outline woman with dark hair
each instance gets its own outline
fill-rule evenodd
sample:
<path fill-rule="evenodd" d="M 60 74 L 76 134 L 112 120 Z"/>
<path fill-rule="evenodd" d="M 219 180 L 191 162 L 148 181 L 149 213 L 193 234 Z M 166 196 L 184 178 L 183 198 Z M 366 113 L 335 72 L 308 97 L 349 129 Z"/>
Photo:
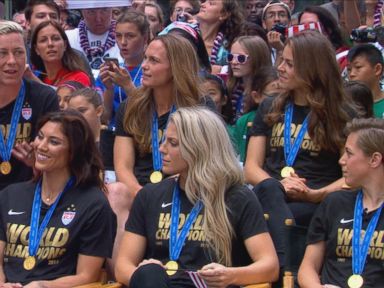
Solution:
<path fill-rule="evenodd" d="M 283 232 L 285 219 L 294 219 L 303 226 L 308 224 L 317 205 L 327 194 L 341 189 L 344 183 L 338 161 L 345 139 L 343 132 L 345 125 L 349 118 L 346 111 L 347 105 L 343 91 L 342 81 L 332 47 L 329 41 L 317 31 L 305 31 L 287 39 L 283 53 L 282 63 L 278 66 L 279 78 L 279 86 L 284 92 L 276 97 L 269 97 L 264 100 L 257 111 L 250 136 L 245 165 L 245 176 L 248 183 L 255 185 L 255 190 L 261 202 L 265 212 L 271 215 L 268 223 L 280 260 L 281 265 L 284 265 L 284 244 L 281 236 Z"/>
<path fill-rule="evenodd" d="M 231 46 L 235 38 L 240 35 L 243 18 L 240 7 L 237 0 L 219 0 L 215 1 L 206 1 L 201 4 L 200 11 L 196 16 L 207 51 L 210 58 L 210 62 L 212 66 L 212 73 L 216 74 L 220 73 L 221 67 L 227 64 L 227 58 L 228 50 Z"/>
<path fill-rule="evenodd" d="M 97 281 L 105 258 L 111 256 L 116 226 L 116 219 L 103 192 L 105 188 L 100 176 L 102 165 L 92 132 L 86 121 L 78 112 L 71 110 L 48 114 L 41 119 L 37 128 L 38 132 L 34 142 L 35 168 L 39 172 L 33 181 L 10 185 L 0 193 L 0 251 L 2 267 L 0 274 L 0 283 L 22 283 L 7 287 L 73 287 Z"/>
<path fill-rule="evenodd" d="M 330 194 L 319 206 L 309 228 L 305 254 L 298 275 L 300 287 L 307 288 L 326 288 L 347 287 L 351 288 L 370 287 L 378 288 L 383 286 L 384 280 L 383 240 L 384 228 L 384 215 L 382 211 L 384 204 L 384 195 L 383 191 L 384 183 L 384 119 L 355 119 L 347 125 L 347 131 L 348 136 L 343 154 L 339 161 L 342 168 L 346 184 L 353 187 L 353 191 L 342 191 Z"/>
<path fill-rule="evenodd" d="M 275 251 L 264 221 L 261 208 L 255 196 L 244 184 L 243 173 L 236 159 L 232 144 L 224 123 L 216 113 L 202 107 L 179 108 L 171 117 L 165 135 L 165 139 L 160 148 L 163 158 L 163 171 L 169 175 L 179 175 L 155 184 L 147 185 L 137 194 L 132 207 L 118 256 L 115 272 L 117 280 L 131 288 L 174 287 L 192 288 L 196 287 L 187 272 L 193 272 L 203 279 L 208 287 L 236 287 L 263 282 L 270 282 L 278 277 L 278 263 Z"/>
<path fill-rule="evenodd" d="M 79 82 L 73 81 L 66 81 L 57 86 L 56 93 L 58 97 L 60 110 L 64 110 L 67 108 L 70 95 L 75 91 L 86 87 Z"/>
<path fill-rule="evenodd" d="M 75 81 L 80 83 L 87 87 L 91 86 L 91 81 L 86 68 L 83 64 L 82 60 L 78 54 L 72 50 L 65 32 L 61 26 L 57 21 L 45 21 L 38 25 L 33 32 L 31 42 L 31 62 L 39 77 L 42 82 L 49 85 L 57 87 L 62 83 L 68 81 Z"/>

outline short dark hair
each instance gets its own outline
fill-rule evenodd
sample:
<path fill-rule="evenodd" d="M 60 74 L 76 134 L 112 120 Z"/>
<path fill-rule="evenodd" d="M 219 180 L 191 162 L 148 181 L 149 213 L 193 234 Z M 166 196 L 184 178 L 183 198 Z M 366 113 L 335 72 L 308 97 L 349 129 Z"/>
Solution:
<path fill-rule="evenodd" d="M 136 25 L 142 36 L 147 36 L 149 40 L 150 26 L 150 25 L 146 16 L 144 13 L 138 10 L 132 9 L 128 9 L 128 10 L 124 12 L 119 16 L 117 20 L 117 24 L 131 23 L 132 24 Z"/>
<path fill-rule="evenodd" d="M 40 55 L 37 54 L 35 47 L 37 43 L 37 37 L 39 32 L 44 28 L 50 25 L 54 27 L 59 33 L 62 39 L 63 39 L 67 46 L 63 55 L 62 60 L 63 66 L 70 71 L 74 71 L 79 70 L 87 74 L 88 75 L 87 69 L 84 64 L 84 62 L 81 58 L 71 47 L 67 36 L 65 32 L 60 23 L 56 21 L 49 20 L 39 23 L 32 33 L 31 41 L 31 45 L 30 58 L 31 62 L 37 70 L 45 72 L 45 68 L 43 60 Z"/>
<path fill-rule="evenodd" d="M 71 109 L 67 109 L 67 110 L 49 113 L 43 116 L 39 121 L 37 127 L 37 132 L 48 122 L 57 123 L 61 125 L 61 132 L 67 137 L 69 146 L 69 162 L 68 164 L 71 174 L 76 177 L 75 187 L 85 187 L 96 186 L 105 191 L 105 187 L 100 176 L 103 166 L 99 150 L 96 145 L 92 131 L 89 125 L 83 116 L 78 111 Z"/>
<path fill-rule="evenodd" d="M 349 62 L 352 62 L 356 57 L 361 56 L 367 59 L 367 60 L 373 67 L 377 64 L 381 64 L 384 69 L 384 61 L 383 56 L 380 50 L 376 47 L 374 45 L 365 43 L 366 44 L 359 44 L 353 47 L 349 50 L 347 58 Z"/>
<path fill-rule="evenodd" d="M 39 5 L 45 5 L 52 9 L 54 9 L 57 13 L 59 17 L 60 15 L 60 9 L 58 5 L 56 4 L 54 0 L 29 0 L 24 11 L 26 20 L 30 22 L 33 11 L 34 6 Z"/>
<path fill-rule="evenodd" d="M 374 116 L 373 108 L 373 104 L 374 104 L 372 92 L 368 86 L 361 82 L 357 81 L 349 81 L 344 83 L 344 89 L 346 97 L 350 99 L 353 103 L 356 111 L 359 118 L 369 118 Z"/>

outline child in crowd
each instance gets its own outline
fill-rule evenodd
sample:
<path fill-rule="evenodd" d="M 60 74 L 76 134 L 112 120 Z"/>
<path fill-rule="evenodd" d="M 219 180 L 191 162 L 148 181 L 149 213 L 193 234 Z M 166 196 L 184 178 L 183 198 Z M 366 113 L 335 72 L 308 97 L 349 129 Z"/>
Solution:
<path fill-rule="evenodd" d="M 278 83 L 277 84 L 278 76 L 277 71 L 275 67 L 270 66 L 260 69 L 253 79 L 251 86 L 251 90 L 249 94 L 245 95 L 244 104 L 244 115 L 238 119 L 233 127 L 232 132 L 232 138 L 239 154 L 241 163 L 245 161 L 246 152 L 248 136 L 248 131 L 252 125 L 257 109 L 259 105 L 265 97 L 269 96 L 273 96 L 279 92 Z"/>
<path fill-rule="evenodd" d="M 374 46 L 370 44 L 360 44 L 350 49 L 348 56 L 348 76 L 350 80 L 360 81 L 367 85 L 370 89 L 373 95 L 374 105 L 373 103 L 374 116 L 378 118 L 384 118 L 384 93 L 381 89 L 380 82 L 383 72 L 384 62 L 383 57 L 379 49 Z"/>

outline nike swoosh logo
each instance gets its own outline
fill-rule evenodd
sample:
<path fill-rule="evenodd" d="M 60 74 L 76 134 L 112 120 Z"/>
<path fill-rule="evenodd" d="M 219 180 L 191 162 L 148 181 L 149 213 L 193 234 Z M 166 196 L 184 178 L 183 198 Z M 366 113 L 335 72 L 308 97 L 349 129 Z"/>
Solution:
<path fill-rule="evenodd" d="M 168 207 L 168 206 L 172 205 L 172 202 L 168 203 L 162 203 L 161 207 L 164 208 Z"/>
<path fill-rule="evenodd" d="M 344 218 L 340 220 L 341 225 L 342 224 L 346 224 L 354 221 L 354 219 L 350 219 L 346 220 Z"/>
<path fill-rule="evenodd" d="M 21 212 L 16 212 L 12 210 L 14 209 L 10 209 L 8 212 L 8 215 L 20 215 L 25 213 L 25 211 Z"/>

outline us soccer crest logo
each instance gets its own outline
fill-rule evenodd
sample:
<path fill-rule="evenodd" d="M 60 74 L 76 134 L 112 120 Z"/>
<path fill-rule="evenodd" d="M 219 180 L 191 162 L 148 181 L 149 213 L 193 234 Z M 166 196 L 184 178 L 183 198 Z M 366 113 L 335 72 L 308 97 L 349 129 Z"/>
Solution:
<path fill-rule="evenodd" d="M 23 117 L 25 120 L 29 120 L 32 116 L 32 108 L 28 107 L 24 108 L 22 108 L 22 112 L 21 113 Z"/>
<path fill-rule="evenodd" d="M 65 211 L 62 216 L 62 220 L 61 218 L 63 224 L 66 225 L 70 224 L 74 218 L 76 214 L 76 212 L 69 211 Z"/>

